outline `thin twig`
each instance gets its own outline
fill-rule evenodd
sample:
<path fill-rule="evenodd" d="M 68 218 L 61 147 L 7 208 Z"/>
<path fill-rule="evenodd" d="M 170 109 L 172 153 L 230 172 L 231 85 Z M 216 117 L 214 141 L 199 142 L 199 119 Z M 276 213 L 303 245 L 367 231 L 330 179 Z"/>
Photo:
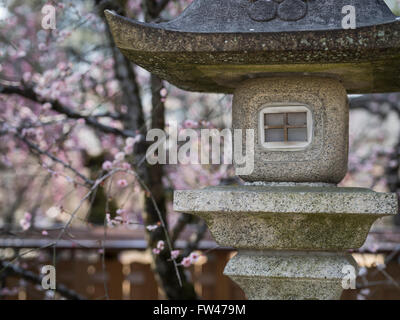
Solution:
<path fill-rule="evenodd" d="M 94 183 L 93 181 L 85 176 L 75 169 L 70 165 L 52 154 L 50 152 L 42 150 L 39 146 L 34 143 L 30 141 L 20 133 L 16 133 L 15 136 L 23 142 L 32 150 L 33 150 L 42 155 L 45 155 L 54 161 L 61 164 L 62 165 L 74 173 L 78 176 L 83 180 L 84 180 L 86 184 L 91 185 L 95 184 Z"/>
<path fill-rule="evenodd" d="M 127 170 L 126 172 L 136 177 L 136 178 L 142 186 L 142 188 L 146 191 L 150 198 L 157 213 L 162 228 L 164 232 L 167 244 L 168 247 L 170 252 L 173 252 L 173 248 L 171 240 L 164 220 L 161 212 L 149 188 L 148 187 L 135 171 L 131 170 Z M 173 259 L 172 259 L 179 284 L 182 288 L 182 280 L 179 271 L 177 262 Z"/>

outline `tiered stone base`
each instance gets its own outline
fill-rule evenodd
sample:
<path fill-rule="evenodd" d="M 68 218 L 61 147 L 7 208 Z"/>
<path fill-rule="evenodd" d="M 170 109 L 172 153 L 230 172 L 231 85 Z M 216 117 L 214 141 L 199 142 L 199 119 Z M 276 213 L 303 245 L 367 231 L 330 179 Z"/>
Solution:
<path fill-rule="evenodd" d="M 185 191 L 175 191 L 174 208 L 177 212 L 192 213 L 205 219 L 214 238 L 219 245 L 237 248 L 240 252 L 227 265 L 225 273 L 240 285 L 249 299 L 338 299 L 342 291 L 341 281 L 347 275 L 342 272 L 344 266 L 355 265 L 354 260 L 344 253 L 346 249 L 359 248 L 364 243 L 372 223 L 380 217 L 397 214 L 397 198 L 395 194 L 385 193 L 377 193 L 367 189 L 355 188 L 341 188 L 329 186 L 318 187 L 312 186 L 235 186 L 231 187 L 212 187 L 201 190 Z"/>
<path fill-rule="evenodd" d="M 211 187 L 200 190 L 176 191 L 174 195 L 174 210 L 178 212 L 192 213 L 204 219 L 217 243 L 224 246 L 247 249 L 318 250 L 327 250 L 336 251 L 355 248 L 359 248 L 364 243 L 371 226 L 375 220 L 387 215 L 396 214 L 397 210 L 397 199 L 395 194 L 374 192 L 368 189 L 354 188 L 295 186 L 290 187 L 270 186 L 233 186 L 231 187 Z"/>
<path fill-rule="evenodd" d="M 357 271 L 356 263 L 351 255 L 334 252 L 329 253 L 325 252 L 275 251 L 246 251 L 240 250 L 236 256 L 230 260 L 225 269 L 224 274 L 228 276 L 238 284 L 244 291 L 248 299 L 257 300 L 335 300 L 340 298 L 343 289 L 342 282 L 345 276 L 349 276 L 348 270 L 354 270 L 354 278 Z"/>

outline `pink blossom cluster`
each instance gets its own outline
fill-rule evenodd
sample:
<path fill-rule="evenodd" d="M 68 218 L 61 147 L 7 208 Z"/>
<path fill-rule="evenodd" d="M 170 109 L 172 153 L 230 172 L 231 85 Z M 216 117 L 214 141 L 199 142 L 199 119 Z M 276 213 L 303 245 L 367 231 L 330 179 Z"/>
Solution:
<path fill-rule="evenodd" d="M 193 264 L 197 262 L 200 256 L 198 253 L 194 252 L 193 252 L 187 257 L 183 258 L 181 264 L 185 267 L 189 267 Z"/>
<path fill-rule="evenodd" d="M 23 230 L 24 231 L 28 230 L 31 227 L 32 217 L 31 213 L 27 212 L 25 212 L 23 217 L 24 218 L 20 219 L 20 225 Z"/>
<path fill-rule="evenodd" d="M 111 214 L 110 213 L 106 213 L 106 222 L 108 227 L 113 228 L 117 226 L 127 226 L 135 224 L 137 224 L 138 223 L 134 220 L 130 219 L 130 215 L 128 214 L 127 210 L 123 209 L 118 209 L 117 208 L 115 218 L 111 218 Z"/>
<path fill-rule="evenodd" d="M 157 255 L 161 253 L 164 250 L 165 246 L 165 242 L 162 240 L 161 240 L 157 242 L 157 247 L 152 249 L 153 254 Z"/>

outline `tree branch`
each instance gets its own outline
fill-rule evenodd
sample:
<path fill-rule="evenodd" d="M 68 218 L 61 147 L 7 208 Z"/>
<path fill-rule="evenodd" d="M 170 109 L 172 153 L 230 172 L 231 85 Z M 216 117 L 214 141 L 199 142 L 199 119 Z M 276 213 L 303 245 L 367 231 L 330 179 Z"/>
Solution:
<path fill-rule="evenodd" d="M 15 136 L 23 142 L 33 151 L 34 151 L 39 154 L 44 155 L 45 155 L 54 161 L 61 164 L 62 165 L 74 173 L 78 176 L 83 180 L 84 180 L 86 184 L 91 185 L 95 184 L 94 183 L 91 179 L 88 178 L 77 170 L 75 169 L 67 163 L 56 157 L 49 152 L 47 151 L 41 150 L 37 145 L 30 141 L 20 133 L 16 133 Z"/>
<path fill-rule="evenodd" d="M 52 107 L 52 110 L 65 115 L 71 119 L 85 119 L 87 125 L 106 133 L 114 134 L 125 137 L 134 137 L 137 135 L 134 131 L 128 130 L 122 130 L 105 125 L 99 122 L 98 121 L 96 116 L 86 116 L 74 111 L 67 107 L 62 105 L 58 100 L 45 99 L 36 94 L 36 93 L 32 88 L 13 86 L 0 86 L 0 94 L 15 94 L 32 101 L 36 103 L 44 104 L 45 103 L 50 103 Z"/>

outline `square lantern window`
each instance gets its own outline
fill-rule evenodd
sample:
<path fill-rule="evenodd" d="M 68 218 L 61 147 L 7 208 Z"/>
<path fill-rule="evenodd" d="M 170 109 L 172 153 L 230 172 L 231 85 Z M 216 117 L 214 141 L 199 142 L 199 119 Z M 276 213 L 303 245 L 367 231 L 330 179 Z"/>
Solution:
<path fill-rule="evenodd" d="M 312 113 L 306 106 L 274 106 L 263 108 L 260 113 L 259 122 L 259 132 L 260 142 L 266 149 L 275 149 L 279 150 L 286 149 L 291 150 L 302 149 L 306 147 L 311 143 L 312 137 Z"/>

